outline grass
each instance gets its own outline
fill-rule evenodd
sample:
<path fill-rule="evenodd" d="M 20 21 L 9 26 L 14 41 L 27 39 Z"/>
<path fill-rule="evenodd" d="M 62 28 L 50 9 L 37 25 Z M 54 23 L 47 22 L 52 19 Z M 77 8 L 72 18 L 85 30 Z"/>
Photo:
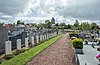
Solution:
<path fill-rule="evenodd" d="M 35 47 L 34 47 L 31 49 L 25 52 L 20 54 L 9 60 L 1 64 L 0 65 L 24 65 L 25 64 L 33 58 L 38 54 L 45 49 L 50 45 L 52 44 L 60 38 L 62 38 L 60 37 L 64 35 L 62 34 L 63 35 L 59 35 L 47 41 L 46 41 L 39 45 Z"/>

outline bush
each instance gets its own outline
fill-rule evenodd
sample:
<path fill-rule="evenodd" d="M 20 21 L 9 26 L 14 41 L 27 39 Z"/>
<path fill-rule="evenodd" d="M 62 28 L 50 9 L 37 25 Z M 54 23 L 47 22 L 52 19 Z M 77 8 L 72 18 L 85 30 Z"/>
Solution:
<path fill-rule="evenodd" d="M 13 58 L 15 56 L 12 54 L 7 54 L 9 55 L 5 55 L 3 58 L 7 60 Z"/>
<path fill-rule="evenodd" d="M 73 38 L 72 43 L 74 48 L 81 49 L 83 48 L 83 43 L 82 39 L 78 38 L 74 39 Z"/>
<path fill-rule="evenodd" d="M 17 55 L 21 53 L 21 50 L 14 50 L 12 53 L 15 55 Z"/>
<path fill-rule="evenodd" d="M 22 48 L 21 51 L 22 54 L 24 52 L 30 49 L 27 48 Z"/>
<path fill-rule="evenodd" d="M 29 48 L 33 48 L 35 46 L 33 44 L 29 44 Z"/>

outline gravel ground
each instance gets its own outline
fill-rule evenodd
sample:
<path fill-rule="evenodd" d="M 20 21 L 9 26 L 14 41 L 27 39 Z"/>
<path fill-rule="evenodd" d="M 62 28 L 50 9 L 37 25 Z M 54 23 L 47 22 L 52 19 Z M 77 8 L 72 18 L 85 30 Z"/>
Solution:
<path fill-rule="evenodd" d="M 70 44 L 71 40 L 66 36 L 69 34 L 65 34 L 65 35 L 53 44 L 39 54 L 26 64 L 27 65 L 76 65 L 75 62 L 74 52 L 72 48 L 72 45 Z"/>

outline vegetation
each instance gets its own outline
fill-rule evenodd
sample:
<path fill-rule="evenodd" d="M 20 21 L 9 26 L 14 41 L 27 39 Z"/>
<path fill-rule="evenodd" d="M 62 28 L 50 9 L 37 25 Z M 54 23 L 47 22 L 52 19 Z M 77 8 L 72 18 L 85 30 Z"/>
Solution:
<path fill-rule="evenodd" d="M 2 65 L 24 65 L 25 64 L 34 57 L 46 48 L 60 38 L 62 35 L 58 35 L 60 36 L 57 36 L 39 45 L 35 47 L 34 47 L 31 49 L 25 52 L 20 54 L 9 60 L 1 64 Z"/>
<path fill-rule="evenodd" d="M 83 43 L 82 39 L 78 38 L 74 39 L 73 38 L 72 43 L 74 48 L 81 49 L 83 48 Z"/>
<path fill-rule="evenodd" d="M 17 26 L 19 24 L 23 24 L 24 26 L 24 22 L 21 22 L 19 19 L 17 22 Z"/>
<path fill-rule="evenodd" d="M 15 56 L 12 54 L 7 54 L 9 55 L 5 55 L 3 58 L 7 60 L 13 58 Z"/>

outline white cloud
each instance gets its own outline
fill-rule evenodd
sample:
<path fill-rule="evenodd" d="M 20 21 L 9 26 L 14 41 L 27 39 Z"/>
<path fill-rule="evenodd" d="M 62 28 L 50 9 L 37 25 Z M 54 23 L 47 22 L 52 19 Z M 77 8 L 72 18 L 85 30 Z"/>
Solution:
<path fill-rule="evenodd" d="M 98 22 L 100 19 L 99 20 L 100 16 L 100 6 L 99 8 L 100 4 L 100 0 L 8 0 L 10 1 L 6 0 L 0 0 L 0 17 L 1 15 L 0 19 L 5 20 L 3 19 L 8 20 L 15 20 L 13 19 L 17 20 L 18 19 L 25 20 L 23 19 L 32 21 L 35 20 L 44 20 L 45 18 L 47 19 L 53 17 L 61 19 L 64 18 L 68 18 L 66 19 L 67 23 L 71 23 L 69 22 L 73 23 L 72 21 L 77 18 L 81 20 L 85 20 L 89 21 L 89 22 L 93 20 L 94 21 Z"/>

